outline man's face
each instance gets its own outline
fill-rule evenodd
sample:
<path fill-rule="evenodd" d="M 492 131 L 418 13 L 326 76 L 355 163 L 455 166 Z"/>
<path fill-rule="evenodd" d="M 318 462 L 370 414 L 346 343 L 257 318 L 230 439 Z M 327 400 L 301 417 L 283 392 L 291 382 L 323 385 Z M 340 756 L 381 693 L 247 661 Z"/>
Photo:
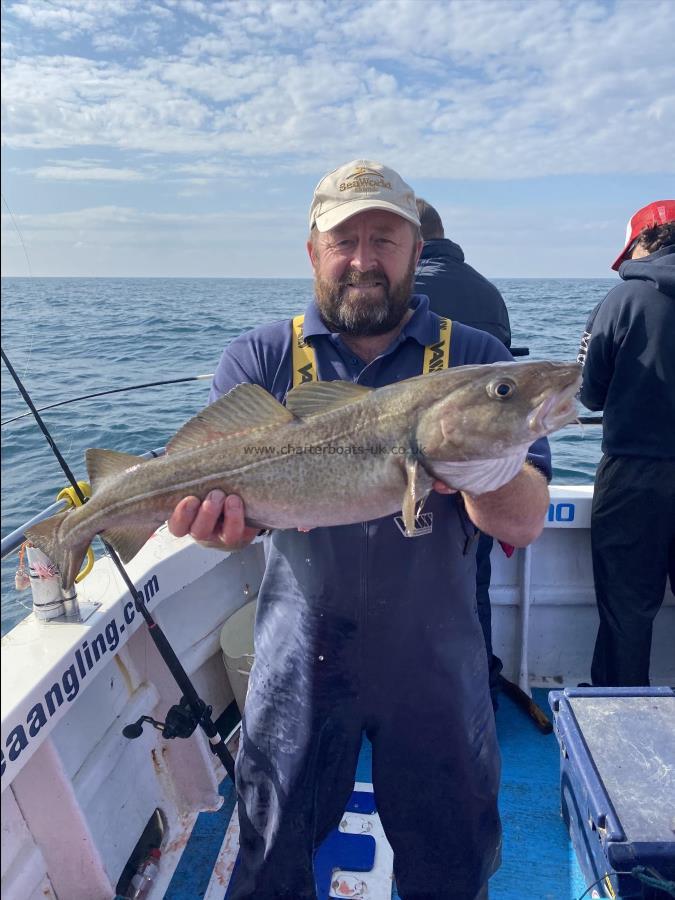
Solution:
<path fill-rule="evenodd" d="M 413 284 L 415 266 L 423 243 L 415 240 L 411 224 L 396 214 L 379 210 L 371 210 L 357 214 L 330 231 L 315 233 L 314 240 L 307 243 L 315 277 L 315 293 L 322 320 L 333 330 L 356 336 L 370 336 L 386 333 L 398 325 L 407 311 Z"/>

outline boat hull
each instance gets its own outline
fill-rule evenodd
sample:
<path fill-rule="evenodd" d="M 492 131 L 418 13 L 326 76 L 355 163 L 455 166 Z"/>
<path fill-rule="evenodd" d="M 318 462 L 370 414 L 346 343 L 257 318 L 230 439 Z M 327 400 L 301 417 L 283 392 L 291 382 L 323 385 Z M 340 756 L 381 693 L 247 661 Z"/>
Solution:
<path fill-rule="evenodd" d="M 88 900 L 113 897 L 122 872 L 147 822 L 160 809 L 165 831 L 160 871 L 151 898 L 163 897 L 200 811 L 217 809 L 222 802 L 218 787 L 225 774 L 200 730 L 187 740 L 164 741 L 159 731 L 146 726 L 141 737 L 128 741 L 121 729 L 145 714 L 163 722 L 169 707 L 179 700 L 178 690 L 110 560 L 102 558 L 78 589 L 80 600 L 96 611 L 84 622 L 24 620 L 3 639 L 2 734 L 3 895 L 7 900 L 52 897 Z M 553 687 L 587 682 L 597 621 L 593 588 L 589 534 L 592 487 L 554 487 L 545 530 L 534 545 L 507 558 L 496 543 L 492 556 L 493 643 L 507 677 L 528 691 L 533 686 Z M 215 717 L 234 701 L 218 640 L 225 621 L 256 594 L 264 569 L 264 543 L 259 540 L 241 553 L 226 554 L 198 546 L 188 538 L 175 539 L 162 528 L 128 566 L 129 573 Z M 654 628 L 653 684 L 675 684 L 675 598 L 668 592 Z"/>

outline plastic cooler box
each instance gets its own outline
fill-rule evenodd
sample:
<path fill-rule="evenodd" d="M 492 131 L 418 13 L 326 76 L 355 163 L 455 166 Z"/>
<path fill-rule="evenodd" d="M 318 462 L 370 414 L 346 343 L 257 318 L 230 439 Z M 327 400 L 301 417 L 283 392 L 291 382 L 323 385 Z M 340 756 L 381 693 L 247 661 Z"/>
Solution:
<path fill-rule="evenodd" d="M 674 896 L 664 890 L 664 882 L 675 882 L 675 693 L 671 687 L 658 688 L 605 688 L 571 689 L 550 692 L 549 698 L 561 754 L 561 810 L 591 897 L 660 899 Z"/>

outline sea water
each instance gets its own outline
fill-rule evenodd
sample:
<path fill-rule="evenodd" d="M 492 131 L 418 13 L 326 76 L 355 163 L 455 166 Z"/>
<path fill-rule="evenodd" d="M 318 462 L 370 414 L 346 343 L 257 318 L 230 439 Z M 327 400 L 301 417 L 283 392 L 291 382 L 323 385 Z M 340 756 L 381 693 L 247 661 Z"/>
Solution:
<path fill-rule="evenodd" d="M 119 279 L 7 278 L 2 280 L 2 347 L 38 408 L 87 394 L 144 383 L 212 373 L 224 347 L 243 330 L 302 312 L 313 295 L 311 279 Z M 178 428 L 207 402 L 208 379 L 142 389 L 93 398 L 47 410 L 42 415 L 56 443 L 77 478 L 87 480 L 83 451 L 92 446 L 134 453 L 165 445 Z M 574 360 L 589 312 L 615 283 L 617 279 L 493 279 L 505 298 L 511 319 L 513 346 L 529 346 L 529 359 Z M 2 537 L 52 502 L 67 481 L 32 415 L 2 426 Z M 591 483 L 600 454 L 600 427 L 567 426 L 551 438 L 555 483 Z M 2 562 L 2 634 L 28 613 L 31 592 L 19 593 L 14 589 L 15 554 Z M 25 404 L 3 364 L 2 371 L 2 422 L 27 412 Z"/>

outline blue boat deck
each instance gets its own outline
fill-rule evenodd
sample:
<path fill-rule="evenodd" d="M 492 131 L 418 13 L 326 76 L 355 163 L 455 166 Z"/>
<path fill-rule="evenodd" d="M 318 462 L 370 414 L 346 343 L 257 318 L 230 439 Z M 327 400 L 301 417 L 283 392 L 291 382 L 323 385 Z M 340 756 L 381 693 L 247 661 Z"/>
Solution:
<path fill-rule="evenodd" d="M 523 711 L 502 694 L 497 715 L 498 736 L 503 760 L 500 805 L 504 835 L 502 867 L 490 881 L 490 900 L 578 900 L 589 886 L 585 884 L 565 826 L 560 815 L 560 753 L 555 734 L 542 735 Z M 547 699 L 548 691 L 535 689 L 532 696 L 542 709 L 551 715 Z"/>
<path fill-rule="evenodd" d="M 500 803 L 504 833 L 503 865 L 490 882 L 490 900 L 578 900 L 589 886 L 585 884 L 560 814 L 559 767 L 559 748 L 554 734 L 542 735 L 523 711 L 502 693 L 497 717 L 498 732 L 503 761 Z M 205 896 L 235 802 L 232 784 L 226 779 L 221 788 L 225 803 L 217 813 L 201 813 L 165 896 L 166 900 L 199 900 Z M 370 782 L 370 744 L 365 740 L 356 775 L 356 781 Z M 535 690 L 534 699 L 548 713 L 547 691 Z M 400 900 L 394 890 L 391 900 Z"/>

